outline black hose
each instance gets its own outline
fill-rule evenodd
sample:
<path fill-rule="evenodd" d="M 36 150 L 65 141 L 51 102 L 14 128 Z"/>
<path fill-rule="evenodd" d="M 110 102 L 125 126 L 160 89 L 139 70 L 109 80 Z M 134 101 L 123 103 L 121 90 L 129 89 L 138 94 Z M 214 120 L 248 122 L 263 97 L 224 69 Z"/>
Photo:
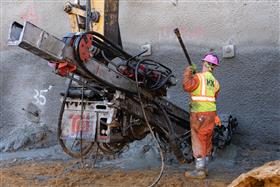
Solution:
<path fill-rule="evenodd" d="M 153 187 L 154 186 L 158 183 L 161 178 L 164 171 L 165 164 L 164 163 L 164 159 L 163 150 L 162 150 L 158 141 L 156 137 L 148 120 L 147 117 L 142 100 L 139 88 L 138 75 L 138 71 L 140 63 L 141 65 L 141 60 L 139 63 L 138 61 L 135 71 L 136 81 L 137 89 L 139 100 L 143 114 L 145 120 L 151 134 L 156 143 L 158 149 L 160 153 L 161 159 L 161 169 L 159 174 L 157 178 L 149 187 Z"/>
<path fill-rule="evenodd" d="M 81 156 L 80 160 L 81 158 L 81 164 L 83 168 L 83 156 L 82 152 L 83 154 L 83 149 L 82 145 L 83 139 L 82 140 L 83 131 L 84 121 L 83 123 L 84 108 L 84 85 L 82 85 L 82 95 L 81 100 L 82 100 L 81 104 L 81 108 L 80 121 L 80 142 L 81 140 L 80 145 L 80 150 Z"/>
<path fill-rule="evenodd" d="M 160 69 L 154 71 L 158 72 L 158 77 L 156 81 L 152 79 L 143 72 L 142 74 L 144 78 L 148 80 L 151 85 L 146 85 L 145 87 L 151 91 L 155 91 L 160 89 L 165 86 L 168 81 L 169 81 L 172 76 L 173 78 L 172 72 L 169 68 L 159 63 L 154 61 L 155 60 L 145 59 L 140 61 L 137 57 L 137 55 L 135 56 L 130 55 L 107 39 L 102 35 L 96 32 L 92 31 L 88 32 L 87 32 L 80 36 L 76 39 L 74 44 L 75 48 L 75 53 L 76 59 L 80 68 L 87 74 L 89 75 L 89 77 L 93 78 L 102 83 L 103 83 L 103 80 L 90 72 L 83 62 L 80 60 L 78 50 L 80 44 L 80 40 L 87 34 L 91 34 L 93 38 L 92 40 L 92 44 L 96 46 L 98 48 L 102 50 L 102 55 L 105 60 L 110 63 L 111 63 L 110 59 L 106 57 L 105 53 L 108 52 L 115 56 L 116 57 L 122 58 L 124 60 L 129 61 L 133 60 L 137 62 L 142 62 L 139 64 L 146 64 L 146 65 L 155 67 L 156 69 L 161 67 L 164 71 Z M 135 70 L 135 62 L 134 64 L 128 63 L 129 67 Z M 110 84 L 111 83 L 106 82 L 106 84 L 108 84 L 113 87 L 115 86 Z M 138 67 L 137 72 L 138 73 L 142 73 L 138 71 Z M 116 67 L 117 69 L 118 71 L 118 67 Z"/>
<path fill-rule="evenodd" d="M 83 34 L 93 34 L 91 35 L 96 36 L 98 37 L 104 41 L 103 43 L 108 43 L 105 45 L 108 45 L 109 43 L 110 47 L 114 48 L 114 50 L 116 50 L 121 53 L 124 57 L 128 59 L 133 57 L 133 56 L 129 54 L 116 45 L 112 42 L 99 33 L 98 33 L 94 31 L 90 31 Z M 97 41 L 101 42 L 100 40 L 95 37 L 93 38 L 98 40 Z"/>
<path fill-rule="evenodd" d="M 147 89 L 149 89 L 153 91 L 157 90 L 163 87 L 168 81 L 171 77 L 174 77 L 174 75 L 172 75 L 172 71 L 170 69 L 163 65 L 152 60 L 148 59 L 143 59 L 145 60 L 140 61 L 137 65 L 143 64 L 150 65 L 154 66 L 159 65 L 166 69 L 168 71 L 164 73 L 160 73 L 162 74 L 160 75 L 164 74 L 165 77 L 163 79 L 159 80 L 158 80 L 152 85 Z M 138 68 L 136 65 L 136 70 L 134 70 L 138 73 L 139 66 Z M 138 78 L 136 74 L 135 72 L 135 76 Z"/>

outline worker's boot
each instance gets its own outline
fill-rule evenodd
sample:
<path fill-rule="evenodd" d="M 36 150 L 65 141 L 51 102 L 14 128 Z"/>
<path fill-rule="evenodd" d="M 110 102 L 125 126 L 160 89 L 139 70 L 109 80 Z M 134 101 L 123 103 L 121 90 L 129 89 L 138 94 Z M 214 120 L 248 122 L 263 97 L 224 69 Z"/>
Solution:
<path fill-rule="evenodd" d="M 193 179 L 204 179 L 206 178 L 205 165 L 205 158 L 197 158 L 195 161 L 195 170 L 191 171 L 186 171 L 185 173 L 185 177 Z"/>

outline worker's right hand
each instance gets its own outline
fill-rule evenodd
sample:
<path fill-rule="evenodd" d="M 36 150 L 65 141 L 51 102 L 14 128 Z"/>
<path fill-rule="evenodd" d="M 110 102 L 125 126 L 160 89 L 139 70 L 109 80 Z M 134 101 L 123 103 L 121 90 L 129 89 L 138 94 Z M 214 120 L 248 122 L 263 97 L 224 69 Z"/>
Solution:
<path fill-rule="evenodd" d="M 216 126 L 221 127 L 222 125 L 221 121 L 218 115 L 215 117 L 215 122 Z"/>

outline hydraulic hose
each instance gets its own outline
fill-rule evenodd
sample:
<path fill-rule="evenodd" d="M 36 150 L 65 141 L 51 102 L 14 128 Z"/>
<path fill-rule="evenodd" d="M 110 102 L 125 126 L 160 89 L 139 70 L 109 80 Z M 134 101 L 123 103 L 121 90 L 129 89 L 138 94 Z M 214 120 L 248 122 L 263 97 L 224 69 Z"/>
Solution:
<path fill-rule="evenodd" d="M 140 63 L 141 65 L 141 60 L 139 63 L 138 61 L 135 71 L 136 81 L 137 87 L 137 91 L 141 107 L 145 121 L 154 140 L 155 140 L 157 148 L 158 148 L 161 158 L 161 169 L 159 174 L 155 181 L 151 184 L 150 183 L 149 187 L 153 187 L 154 186 L 158 183 L 161 178 L 164 171 L 165 166 L 164 161 L 164 159 L 163 150 L 162 150 L 158 141 L 150 124 L 148 120 L 142 100 L 139 88 L 138 75 L 138 71 Z"/>

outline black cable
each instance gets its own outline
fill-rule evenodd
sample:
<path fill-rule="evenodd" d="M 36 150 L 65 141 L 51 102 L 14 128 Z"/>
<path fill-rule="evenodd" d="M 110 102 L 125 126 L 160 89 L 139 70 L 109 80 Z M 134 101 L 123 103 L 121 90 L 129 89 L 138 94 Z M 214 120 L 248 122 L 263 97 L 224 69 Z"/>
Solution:
<path fill-rule="evenodd" d="M 126 59 L 121 52 L 117 50 L 110 45 L 109 45 L 106 43 L 105 43 L 97 38 L 93 36 L 92 43 L 95 46 L 100 49 L 104 51 L 105 49 L 108 53 L 109 52 L 114 55 L 114 56 L 119 57 L 125 60 L 126 60 Z"/>
<path fill-rule="evenodd" d="M 162 77 L 163 73 L 165 77 L 162 79 L 158 80 L 152 85 L 147 88 L 153 91 L 157 90 L 163 87 L 168 81 L 171 77 L 174 77 L 174 75 L 172 75 L 172 71 L 170 69 L 163 65 L 152 60 L 148 59 L 143 59 L 145 60 L 141 60 L 137 65 L 143 64 L 147 65 L 156 66 L 160 66 L 167 70 L 167 72 L 161 72 L 160 74 L 162 78 L 163 76 Z M 139 67 L 136 66 L 136 68 L 135 72 L 140 73 L 144 76 L 146 74 L 139 72 L 138 71 Z M 158 69 L 157 72 L 159 72 Z M 136 77 L 138 78 L 137 75 Z M 146 78 L 145 76 L 144 78 Z"/>
<path fill-rule="evenodd" d="M 149 87 L 150 90 L 155 90 L 159 89 L 166 84 L 166 82 L 174 75 L 170 74 L 173 72 L 169 69 L 166 70 L 169 72 L 164 71 L 161 71 L 156 69 L 149 69 L 149 73 L 151 73 L 153 70 L 157 72 L 158 77 L 154 84 L 150 86 Z M 155 66 L 155 68 L 158 68 L 161 64 L 158 63 L 152 60 L 146 59 L 145 59 L 141 61 L 141 64 L 149 65 L 151 66 Z M 119 67 L 119 66 L 115 64 L 105 55 L 104 51 L 101 52 L 103 59 L 104 57 L 105 61 L 111 64 L 116 67 L 117 71 Z M 131 60 L 132 60 L 138 56 L 139 54 L 135 56 L 134 56 L 126 61 L 127 63 Z M 138 72 L 138 69 L 137 72 L 142 74 L 145 79 L 147 77 L 145 73 Z M 162 80 L 161 78 L 163 77 L 162 74 L 167 74 Z M 162 65 L 164 68 L 166 67 Z M 140 54 L 141 56 L 141 53 Z"/>
<path fill-rule="evenodd" d="M 84 113 L 83 115 L 84 111 L 84 85 L 82 85 L 82 96 L 81 101 L 82 99 L 81 108 L 80 123 L 80 137 L 81 141 L 80 146 L 81 162 L 81 163 L 83 167 L 83 149 L 82 145 L 83 139 L 82 141 L 83 128 L 84 124 L 83 117 Z"/>
<path fill-rule="evenodd" d="M 84 34 L 91 34 L 100 38 L 105 42 L 107 43 L 113 48 L 121 53 L 122 53 L 123 56 L 127 58 L 131 58 L 133 56 L 129 54 L 116 45 L 101 34 L 94 31 L 89 31 L 91 32 L 87 32 Z"/>
<path fill-rule="evenodd" d="M 65 77 L 70 79 L 72 83 L 73 80 L 78 83 L 85 87 L 86 87 L 93 91 L 101 96 L 104 96 L 104 92 L 99 90 L 98 90 L 92 86 L 87 83 L 85 83 L 82 81 L 73 77 L 73 76 L 66 75 Z"/>
<path fill-rule="evenodd" d="M 110 62 L 110 60 L 106 57 L 104 52 L 110 52 L 115 56 L 127 61 L 127 62 L 131 62 L 133 60 L 134 62 L 138 62 L 140 60 L 136 57 L 140 54 L 133 56 L 129 54 L 122 49 L 115 45 L 114 43 L 107 39 L 102 35 L 96 32 L 92 31 L 89 32 L 86 32 L 76 40 L 74 45 L 75 47 L 75 51 L 78 51 L 79 44 L 82 37 L 88 34 L 91 34 L 93 38 L 92 40 L 92 44 L 103 51 L 102 55 L 104 59 L 108 62 Z M 165 71 L 158 70 L 153 70 L 155 71 L 159 73 L 160 77 L 155 81 L 150 77 L 145 75 L 144 71 L 143 73 L 137 71 L 137 72 L 142 74 L 144 78 L 145 78 L 151 81 L 148 82 L 153 84 L 149 86 L 146 86 L 146 88 L 152 91 L 154 91 L 162 88 L 168 82 L 171 77 L 173 77 L 172 72 L 169 68 L 153 60 L 147 59 L 141 60 L 141 63 L 148 65 L 153 66 L 157 69 L 160 67 L 164 69 Z M 76 59 L 81 69 L 92 78 L 96 79 L 97 81 L 104 82 L 101 79 L 90 72 L 83 62 L 79 59 L 79 53 L 77 52 L 76 53 L 77 58 Z M 133 69 L 135 69 L 135 64 L 128 63 L 128 66 Z M 152 72 L 153 68 L 149 71 Z M 106 84 L 110 84 L 107 81 Z M 113 85 L 109 85 L 113 87 L 115 86 Z M 118 71 L 118 67 L 116 67 L 117 69 Z"/>
<path fill-rule="evenodd" d="M 104 51 L 101 51 L 101 54 L 103 58 L 104 58 L 106 62 L 112 64 L 117 70 L 118 66 L 119 65 L 117 65 L 110 60 L 105 54 Z"/>
<path fill-rule="evenodd" d="M 147 118 L 146 114 L 142 100 L 139 88 L 138 75 L 138 71 L 140 63 L 141 65 L 141 60 L 139 63 L 138 61 L 135 71 L 136 81 L 137 89 L 139 100 L 143 114 L 145 120 L 151 134 L 156 143 L 158 149 L 160 153 L 161 159 L 161 170 L 157 178 L 149 187 L 153 187 L 154 186 L 158 183 L 162 176 L 164 169 L 165 166 L 164 161 L 164 157 L 163 152 L 157 139 L 151 127 Z"/>
<path fill-rule="evenodd" d="M 147 52 L 149 50 L 147 49 L 138 54 L 130 58 L 126 61 L 126 65 L 129 63 L 127 62 L 131 62 L 130 61 L 135 59 L 141 55 Z"/>

